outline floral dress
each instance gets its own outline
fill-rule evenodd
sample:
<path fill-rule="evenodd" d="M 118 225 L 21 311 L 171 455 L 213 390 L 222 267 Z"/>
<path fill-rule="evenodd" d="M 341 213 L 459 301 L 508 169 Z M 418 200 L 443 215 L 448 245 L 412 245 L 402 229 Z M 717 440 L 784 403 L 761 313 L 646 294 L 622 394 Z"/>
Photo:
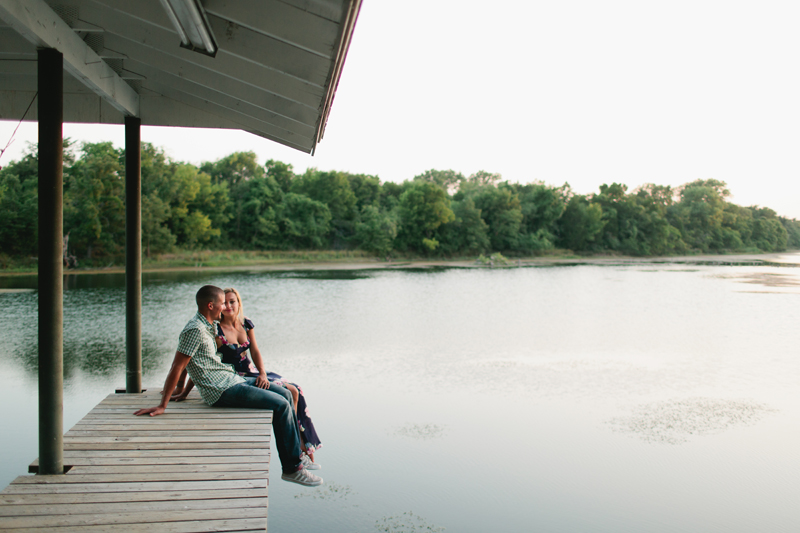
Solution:
<path fill-rule="evenodd" d="M 249 339 L 241 344 L 229 343 L 226 338 L 220 324 L 217 324 L 217 336 L 220 340 L 221 344 L 218 350 L 221 355 L 222 363 L 230 364 L 239 375 L 247 377 L 256 377 L 260 374 L 248 355 L 250 344 Z M 290 383 L 297 388 L 298 392 L 297 416 L 301 438 L 308 453 L 313 453 L 322 447 L 321 443 L 309 414 L 305 397 L 301 387 L 295 383 Z M 267 372 L 267 376 L 270 383 L 285 387 L 288 382 L 279 375 L 272 372 Z M 245 317 L 243 324 L 246 331 L 254 329 L 254 323 Z"/>

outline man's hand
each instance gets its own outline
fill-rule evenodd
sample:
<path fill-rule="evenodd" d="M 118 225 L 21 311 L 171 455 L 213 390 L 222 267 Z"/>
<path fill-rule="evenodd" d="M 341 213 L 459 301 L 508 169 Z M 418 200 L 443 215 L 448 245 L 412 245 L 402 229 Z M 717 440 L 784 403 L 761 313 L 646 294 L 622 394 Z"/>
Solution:
<path fill-rule="evenodd" d="M 188 394 L 189 391 L 185 391 L 179 394 L 174 394 L 170 397 L 170 401 L 176 402 L 180 402 L 185 400 L 187 398 Z"/>
<path fill-rule="evenodd" d="M 133 415 L 139 416 L 149 414 L 149 416 L 157 416 L 165 412 L 165 408 L 160 406 L 157 407 L 137 410 Z"/>
<path fill-rule="evenodd" d="M 157 416 L 164 413 L 168 404 L 171 395 L 174 391 L 183 371 L 186 367 L 191 357 L 177 350 L 163 389 L 161 392 L 162 396 L 162 403 L 157 407 L 137 410 L 134 415 L 139 416 L 146 415 L 153 416 Z"/>
<path fill-rule="evenodd" d="M 262 373 L 256 378 L 255 385 L 259 388 L 265 389 L 269 389 L 270 384 L 265 373 Z"/>

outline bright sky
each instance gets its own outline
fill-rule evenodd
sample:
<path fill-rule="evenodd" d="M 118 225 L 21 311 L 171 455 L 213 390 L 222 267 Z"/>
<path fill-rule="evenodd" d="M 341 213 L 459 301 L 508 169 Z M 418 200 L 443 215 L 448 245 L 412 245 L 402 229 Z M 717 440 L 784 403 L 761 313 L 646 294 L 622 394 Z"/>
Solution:
<path fill-rule="evenodd" d="M 221 158 L 234 151 L 254 150 L 262 163 L 271 157 L 292 164 L 300 173 L 308 167 L 379 175 L 382 180 L 402 181 L 431 168 L 457 170 L 467 175 L 480 170 L 501 173 L 506 180 L 527 182 L 537 180 L 559 185 L 567 181 L 577 193 L 593 193 L 602 183 L 623 182 L 632 189 L 644 183 L 678 185 L 697 179 L 715 178 L 727 182 L 737 204 L 769 206 L 784 216 L 800 218 L 800 34 L 797 30 L 800 6 L 796 1 L 678 0 L 666 2 L 574 0 L 546 1 L 365 0 L 324 137 L 314 158 L 244 132 L 144 127 L 141 138 L 165 149 L 172 158 L 195 163 Z M 124 143 L 123 126 L 65 125 L 64 135 L 80 141 Z M 19 158 L 28 141 L 36 142 L 36 123 L 25 123 L 0 164 Z M 0 120 L 0 147 L 4 146 L 17 123 Z"/>

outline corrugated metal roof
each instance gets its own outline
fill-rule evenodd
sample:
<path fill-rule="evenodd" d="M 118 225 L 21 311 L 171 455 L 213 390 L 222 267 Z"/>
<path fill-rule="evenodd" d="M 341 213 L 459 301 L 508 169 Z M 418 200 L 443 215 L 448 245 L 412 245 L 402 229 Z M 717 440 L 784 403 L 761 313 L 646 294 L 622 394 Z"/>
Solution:
<path fill-rule="evenodd" d="M 139 116 L 145 125 L 241 129 L 311 154 L 322 137 L 362 0 L 200 0 L 219 50 L 214 58 L 182 47 L 181 40 L 160 0 L 0 0 L 0 119 L 19 120 L 37 91 L 36 49 L 40 47 L 54 47 L 65 53 L 64 121 L 84 123 L 122 123 L 125 115 Z M 36 106 L 32 107 L 25 120 L 36 120 Z"/>

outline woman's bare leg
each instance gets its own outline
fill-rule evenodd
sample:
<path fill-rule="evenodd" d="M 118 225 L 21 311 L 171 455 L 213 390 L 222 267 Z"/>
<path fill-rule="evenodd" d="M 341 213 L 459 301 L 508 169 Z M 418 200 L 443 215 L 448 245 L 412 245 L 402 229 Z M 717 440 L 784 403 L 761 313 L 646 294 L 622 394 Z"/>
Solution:
<path fill-rule="evenodd" d="M 298 390 L 294 385 L 287 383 L 286 382 L 286 387 L 290 392 L 292 396 L 293 405 L 294 407 L 295 413 L 297 413 L 297 409 L 299 394 Z"/>

